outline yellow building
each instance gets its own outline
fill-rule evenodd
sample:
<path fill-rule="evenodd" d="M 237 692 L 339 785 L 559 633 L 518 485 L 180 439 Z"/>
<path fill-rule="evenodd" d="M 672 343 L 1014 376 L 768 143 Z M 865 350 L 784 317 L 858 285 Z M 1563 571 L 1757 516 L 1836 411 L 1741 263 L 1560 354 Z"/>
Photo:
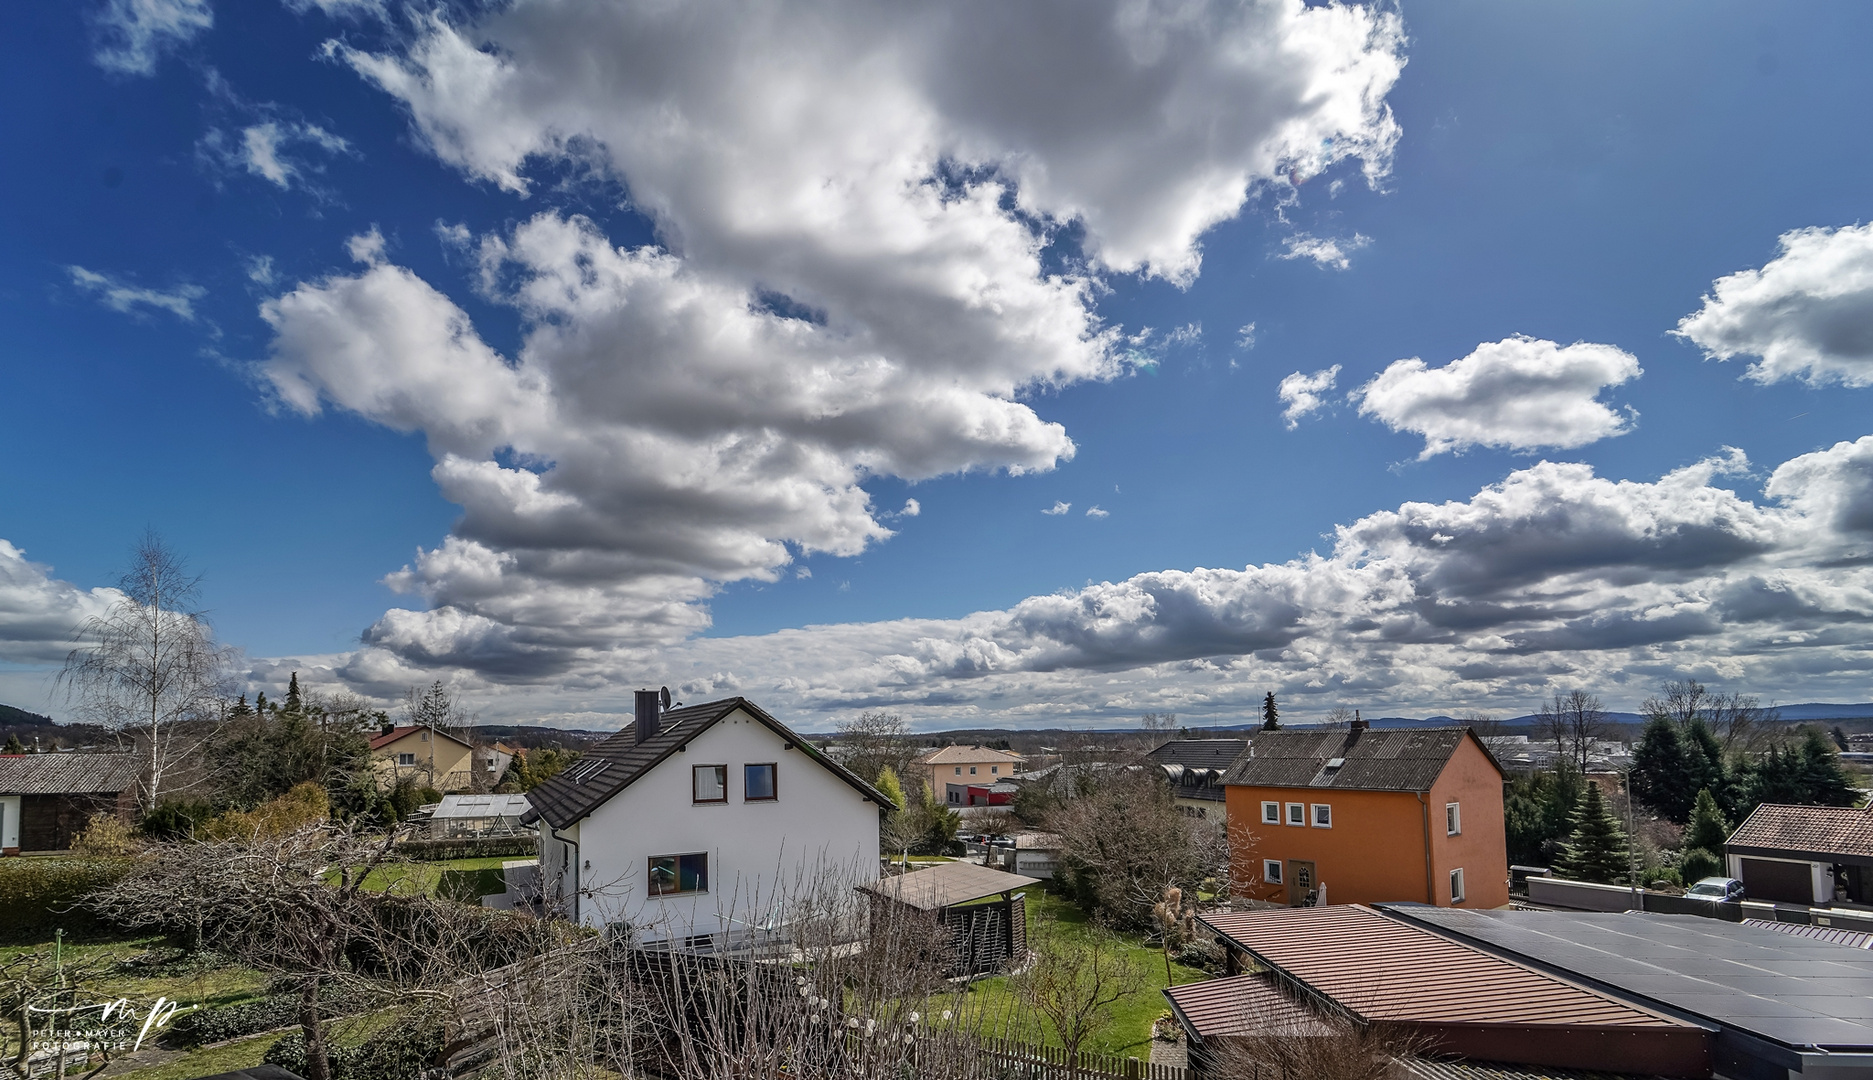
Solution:
<path fill-rule="evenodd" d="M 473 747 L 463 740 L 428 726 L 397 726 L 387 730 L 370 741 L 371 752 L 378 768 L 398 779 L 409 775 L 424 785 L 444 792 L 469 788 L 472 784 Z"/>

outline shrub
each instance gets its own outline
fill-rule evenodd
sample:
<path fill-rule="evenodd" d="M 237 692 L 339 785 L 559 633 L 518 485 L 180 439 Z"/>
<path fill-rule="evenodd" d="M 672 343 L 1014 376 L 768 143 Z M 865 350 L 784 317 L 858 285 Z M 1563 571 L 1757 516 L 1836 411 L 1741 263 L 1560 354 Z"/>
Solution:
<path fill-rule="evenodd" d="M 1721 858 L 1709 851 L 1701 848 L 1688 848 L 1681 855 L 1678 868 L 1681 879 L 1687 887 L 1706 877 L 1721 876 L 1724 868 Z"/>
<path fill-rule="evenodd" d="M 307 781 L 297 785 L 283 795 L 249 811 L 230 811 L 208 822 L 203 831 L 208 839 L 221 840 L 249 837 L 274 837 L 283 836 L 328 819 L 330 811 L 329 799 L 325 790 L 315 782 Z"/>
<path fill-rule="evenodd" d="M 532 832 L 514 836 L 484 837 L 467 837 L 440 839 L 406 840 L 397 845 L 397 854 L 420 861 L 436 861 L 466 858 L 505 856 L 519 858 L 532 857 L 538 854 L 538 839 Z"/>
<path fill-rule="evenodd" d="M 190 838 L 215 814 L 211 803 L 196 799 L 165 799 L 142 820 L 141 827 L 146 836 L 168 840 Z"/>
<path fill-rule="evenodd" d="M 114 812 L 100 811 L 91 817 L 85 829 L 73 839 L 71 850 L 79 856 L 110 858 L 125 858 L 139 853 L 140 847 L 131 825 Z"/>
<path fill-rule="evenodd" d="M 0 913 L 0 937 L 20 940 L 36 938 L 59 928 L 84 933 L 112 929 L 105 921 L 79 906 L 81 900 L 92 892 L 115 883 L 131 870 L 130 859 L 93 857 L 55 858 L 19 858 L 0 860 Z"/>
<path fill-rule="evenodd" d="M 299 1024 L 300 1017 L 300 1000 L 298 992 L 280 992 L 243 1002 L 185 1013 L 169 1025 L 167 1039 L 178 1046 L 213 1044 Z M 355 995 L 346 993 L 326 984 L 320 995 L 322 1010 L 327 1017 L 365 1011 L 370 1003 Z"/>
<path fill-rule="evenodd" d="M 444 1045 L 444 1036 L 441 1026 L 431 1023 L 414 1023 L 394 1027 L 372 1037 L 359 1047 L 337 1045 L 327 1035 L 327 1054 L 333 1080 L 409 1080 L 422 1074 L 440 1054 Z M 302 1032 L 294 1032 L 281 1038 L 264 1055 L 263 1061 L 303 1075 L 307 1072 L 306 1047 Z"/>

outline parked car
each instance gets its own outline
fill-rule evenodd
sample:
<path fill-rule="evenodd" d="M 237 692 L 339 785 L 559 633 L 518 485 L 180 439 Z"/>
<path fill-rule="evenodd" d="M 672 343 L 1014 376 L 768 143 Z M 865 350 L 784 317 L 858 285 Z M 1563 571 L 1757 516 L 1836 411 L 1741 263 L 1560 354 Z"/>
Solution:
<path fill-rule="evenodd" d="M 1713 902 L 1738 902 L 1744 899 L 1745 893 L 1743 882 L 1737 879 L 1722 877 L 1708 877 L 1700 880 L 1687 891 L 1685 897 Z"/>

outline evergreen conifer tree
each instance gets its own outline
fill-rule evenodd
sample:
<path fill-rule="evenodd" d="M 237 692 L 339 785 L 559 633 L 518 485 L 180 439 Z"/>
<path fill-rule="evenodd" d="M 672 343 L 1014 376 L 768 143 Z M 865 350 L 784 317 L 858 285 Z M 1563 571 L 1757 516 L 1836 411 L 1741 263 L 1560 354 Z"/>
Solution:
<path fill-rule="evenodd" d="M 1716 854 L 1721 852 L 1730 830 L 1711 792 L 1707 788 L 1698 792 L 1685 839 L 1686 849 L 1701 849 Z"/>
<path fill-rule="evenodd" d="M 10 755 L 22 755 L 26 753 L 26 749 L 16 733 L 10 733 L 7 738 L 5 746 L 4 753 Z"/>
<path fill-rule="evenodd" d="M 1262 731 L 1274 731 L 1279 729 L 1279 714 L 1274 692 L 1270 691 L 1266 694 L 1262 709 L 1263 717 Z"/>
<path fill-rule="evenodd" d="M 900 811 L 906 809 L 906 799 L 901 782 L 895 770 L 889 765 L 885 765 L 880 771 L 876 781 L 876 788 L 890 799 L 893 805 L 890 809 Z"/>
<path fill-rule="evenodd" d="M 283 707 L 284 712 L 297 714 L 304 712 L 301 693 L 297 678 L 297 672 L 293 671 L 290 676 L 289 685 Z"/>
<path fill-rule="evenodd" d="M 1668 716 L 1655 716 L 1645 724 L 1639 743 L 1634 749 L 1630 781 L 1632 792 L 1639 801 L 1672 821 L 1681 823 L 1687 820 L 1694 788 L 1690 788 L 1686 752 L 1678 724 Z"/>
<path fill-rule="evenodd" d="M 1799 780 L 1807 804 L 1844 807 L 1857 805 L 1858 795 L 1842 767 L 1838 751 L 1829 738 L 1816 728 L 1807 728 L 1800 751 Z"/>
<path fill-rule="evenodd" d="M 1572 818 L 1573 829 L 1556 864 L 1556 869 L 1570 879 L 1611 884 L 1619 883 L 1630 874 L 1630 853 L 1627 838 L 1605 801 L 1597 785 L 1588 782 Z"/>

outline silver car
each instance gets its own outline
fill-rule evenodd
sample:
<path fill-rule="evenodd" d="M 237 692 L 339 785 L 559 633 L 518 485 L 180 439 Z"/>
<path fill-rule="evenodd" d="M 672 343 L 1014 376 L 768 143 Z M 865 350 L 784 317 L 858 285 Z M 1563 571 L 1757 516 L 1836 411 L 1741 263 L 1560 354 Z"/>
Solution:
<path fill-rule="evenodd" d="M 1722 877 L 1709 877 L 1700 880 L 1686 893 L 1686 897 L 1714 902 L 1738 902 L 1744 899 L 1745 892 L 1743 882 L 1737 879 Z"/>

